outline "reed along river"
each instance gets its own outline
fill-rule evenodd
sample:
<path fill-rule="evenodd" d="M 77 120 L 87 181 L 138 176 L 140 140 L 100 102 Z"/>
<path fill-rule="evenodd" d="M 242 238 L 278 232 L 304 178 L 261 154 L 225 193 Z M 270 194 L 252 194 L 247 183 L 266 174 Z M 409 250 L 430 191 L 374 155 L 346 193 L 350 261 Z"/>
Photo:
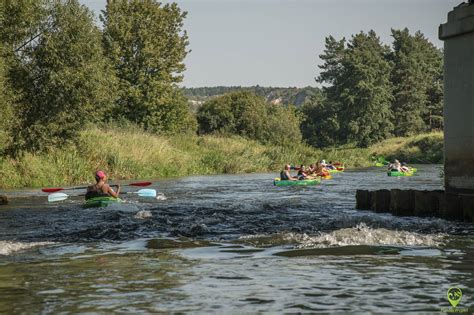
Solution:
<path fill-rule="evenodd" d="M 355 190 L 389 188 L 442 189 L 439 165 L 420 166 L 417 177 L 388 177 L 382 168 L 349 170 L 313 187 L 273 187 L 274 174 L 206 176 L 154 181 L 153 187 L 166 196 L 167 200 L 145 199 L 131 194 L 123 196 L 130 203 L 98 209 L 81 208 L 82 197 L 76 196 L 59 203 L 47 204 L 45 194 L 29 190 L 1 192 L 13 196 L 31 196 L 27 198 L 15 198 L 10 205 L 0 207 L 0 313 L 98 313 L 119 312 L 136 314 L 162 312 L 233 313 L 251 312 L 386 313 L 394 312 L 440 313 L 440 309 L 451 307 L 445 295 L 449 287 L 462 288 L 463 297 L 457 308 L 474 308 L 474 225 L 435 218 L 398 217 L 392 215 L 355 210 Z"/>

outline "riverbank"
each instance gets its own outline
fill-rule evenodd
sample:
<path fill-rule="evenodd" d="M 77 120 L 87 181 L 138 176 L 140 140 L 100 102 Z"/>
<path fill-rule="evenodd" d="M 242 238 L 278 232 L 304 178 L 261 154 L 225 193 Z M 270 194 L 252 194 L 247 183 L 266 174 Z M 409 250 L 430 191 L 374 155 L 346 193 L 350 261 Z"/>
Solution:
<path fill-rule="evenodd" d="M 168 137 L 149 134 L 134 128 L 125 129 L 111 128 L 104 130 L 92 128 L 82 132 L 78 144 L 54 149 L 47 153 L 39 154 L 27 154 L 19 160 L 0 158 L 0 188 L 5 189 L 11 188 L 73 185 L 91 182 L 94 170 L 103 169 L 110 174 L 111 180 L 161 178 L 196 175 L 206 175 L 230 173 L 248 173 L 277 171 L 287 162 L 309 164 L 321 159 L 343 161 L 347 167 L 362 167 L 372 165 L 371 155 L 382 155 L 387 158 L 398 157 L 403 160 L 420 163 L 442 163 L 443 133 L 431 133 L 408 138 L 392 138 L 365 149 L 348 147 L 319 150 L 300 143 L 292 147 L 282 147 L 262 144 L 258 142 L 236 137 L 202 136 L 203 137 L 185 135 Z"/>

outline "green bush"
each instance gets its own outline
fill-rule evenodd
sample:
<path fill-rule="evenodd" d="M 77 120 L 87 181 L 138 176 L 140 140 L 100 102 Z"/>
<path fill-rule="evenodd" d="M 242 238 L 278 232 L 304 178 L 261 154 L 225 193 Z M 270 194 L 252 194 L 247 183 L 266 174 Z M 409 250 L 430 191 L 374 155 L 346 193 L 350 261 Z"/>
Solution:
<path fill-rule="evenodd" d="M 236 135 L 266 143 L 282 145 L 292 145 L 296 143 L 300 143 L 302 138 L 299 128 L 301 119 L 294 107 L 284 107 L 266 102 L 264 98 L 249 92 L 244 92 L 231 93 L 212 99 L 204 103 L 199 109 L 197 115 L 200 134 L 227 134 Z"/>

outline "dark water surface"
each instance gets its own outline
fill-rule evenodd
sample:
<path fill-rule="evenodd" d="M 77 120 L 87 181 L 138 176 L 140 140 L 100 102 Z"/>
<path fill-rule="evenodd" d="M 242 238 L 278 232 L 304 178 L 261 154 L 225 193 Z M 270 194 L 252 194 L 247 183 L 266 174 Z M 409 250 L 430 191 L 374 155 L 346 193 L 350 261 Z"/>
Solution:
<path fill-rule="evenodd" d="M 48 205 L 46 195 L 30 190 L 2 192 L 15 197 L 11 205 L 0 207 L 0 313 L 56 313 L 60 312 L 87 313 L 122 312 L 126 313 L 191 312 L 336 312 L 387 313 L 394 312 L 439 313 L 440 309 L 450 307 L 446 294 L 447 289 L 454 286 L 462 289 L 463 297 L 458 307 L 474 307 L 474 225 L 434 218 L 396 217 L 391 215 L 355 210 L 355 190 L 389 188 L 442 189 L 439 165 L 419 166 L 418 177 L 387 177 L 382 168 L 349 170 L 313 187 L 272 187 L 273 174 L 208 176 L 156 181 L 153 187 L 166 196 L 168 200 L 142 199 L 132 194 L 124 195 L 129 203 L 98 209 L 81 208 L 82 197 L 74 196 L 66 201 Z"/>

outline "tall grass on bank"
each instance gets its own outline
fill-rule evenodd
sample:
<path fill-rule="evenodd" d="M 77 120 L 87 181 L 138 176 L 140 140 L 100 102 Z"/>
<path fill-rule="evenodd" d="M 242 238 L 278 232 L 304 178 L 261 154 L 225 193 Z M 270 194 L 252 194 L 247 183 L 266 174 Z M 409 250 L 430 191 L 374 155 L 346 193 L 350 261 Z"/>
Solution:
<path fill-rule="evenodd" d="M 37 187 L 83 184 L 93 182 L 93 172 L 99 169 L 105 170 L 112 180 L 141 179 L 150 179 L 194 175 L 201 175 L 279 171 L 285 163 L 298 164 L 310 164 L 322 159 L 344 162 L 348 167 L 372 166 L 371 155 L 376 154 L 390 158 L 394 156 L 413 162 L 439 162 L 440 155 L 442 160 L 442 133 L 422 135 L 410 138 L 398 138 L 390 139 L 367 149 L 353 148 L 335 148 L 322 151 L 303 144 L 296 144 L 291 147 L 264 145 L 259 142 L 233 136 L 196 136 L 184 135 L 167 137 L 154 135 L 144 132 L 137 128 L 124 128 L 110 127 L 102 129 L 92 127 L 82 132 L 78 144 L 60 148 L 53 149 L 46 153 L 36 155 L 28 154 L 17 160 L 0 157 L 0 188 Z"/>
<path fill-rule="evenodd" d="M 430 163 L 443 163 L 444 155 L 444 139 L 443 132 L 432 132 L 409 137 L 400 137 L 388 139 L 372 146 L 369 149 L 369 154 L 372 155 L 384 156 L 388 160 L 397 159 L 411 163 L 429 164 Z"/>

